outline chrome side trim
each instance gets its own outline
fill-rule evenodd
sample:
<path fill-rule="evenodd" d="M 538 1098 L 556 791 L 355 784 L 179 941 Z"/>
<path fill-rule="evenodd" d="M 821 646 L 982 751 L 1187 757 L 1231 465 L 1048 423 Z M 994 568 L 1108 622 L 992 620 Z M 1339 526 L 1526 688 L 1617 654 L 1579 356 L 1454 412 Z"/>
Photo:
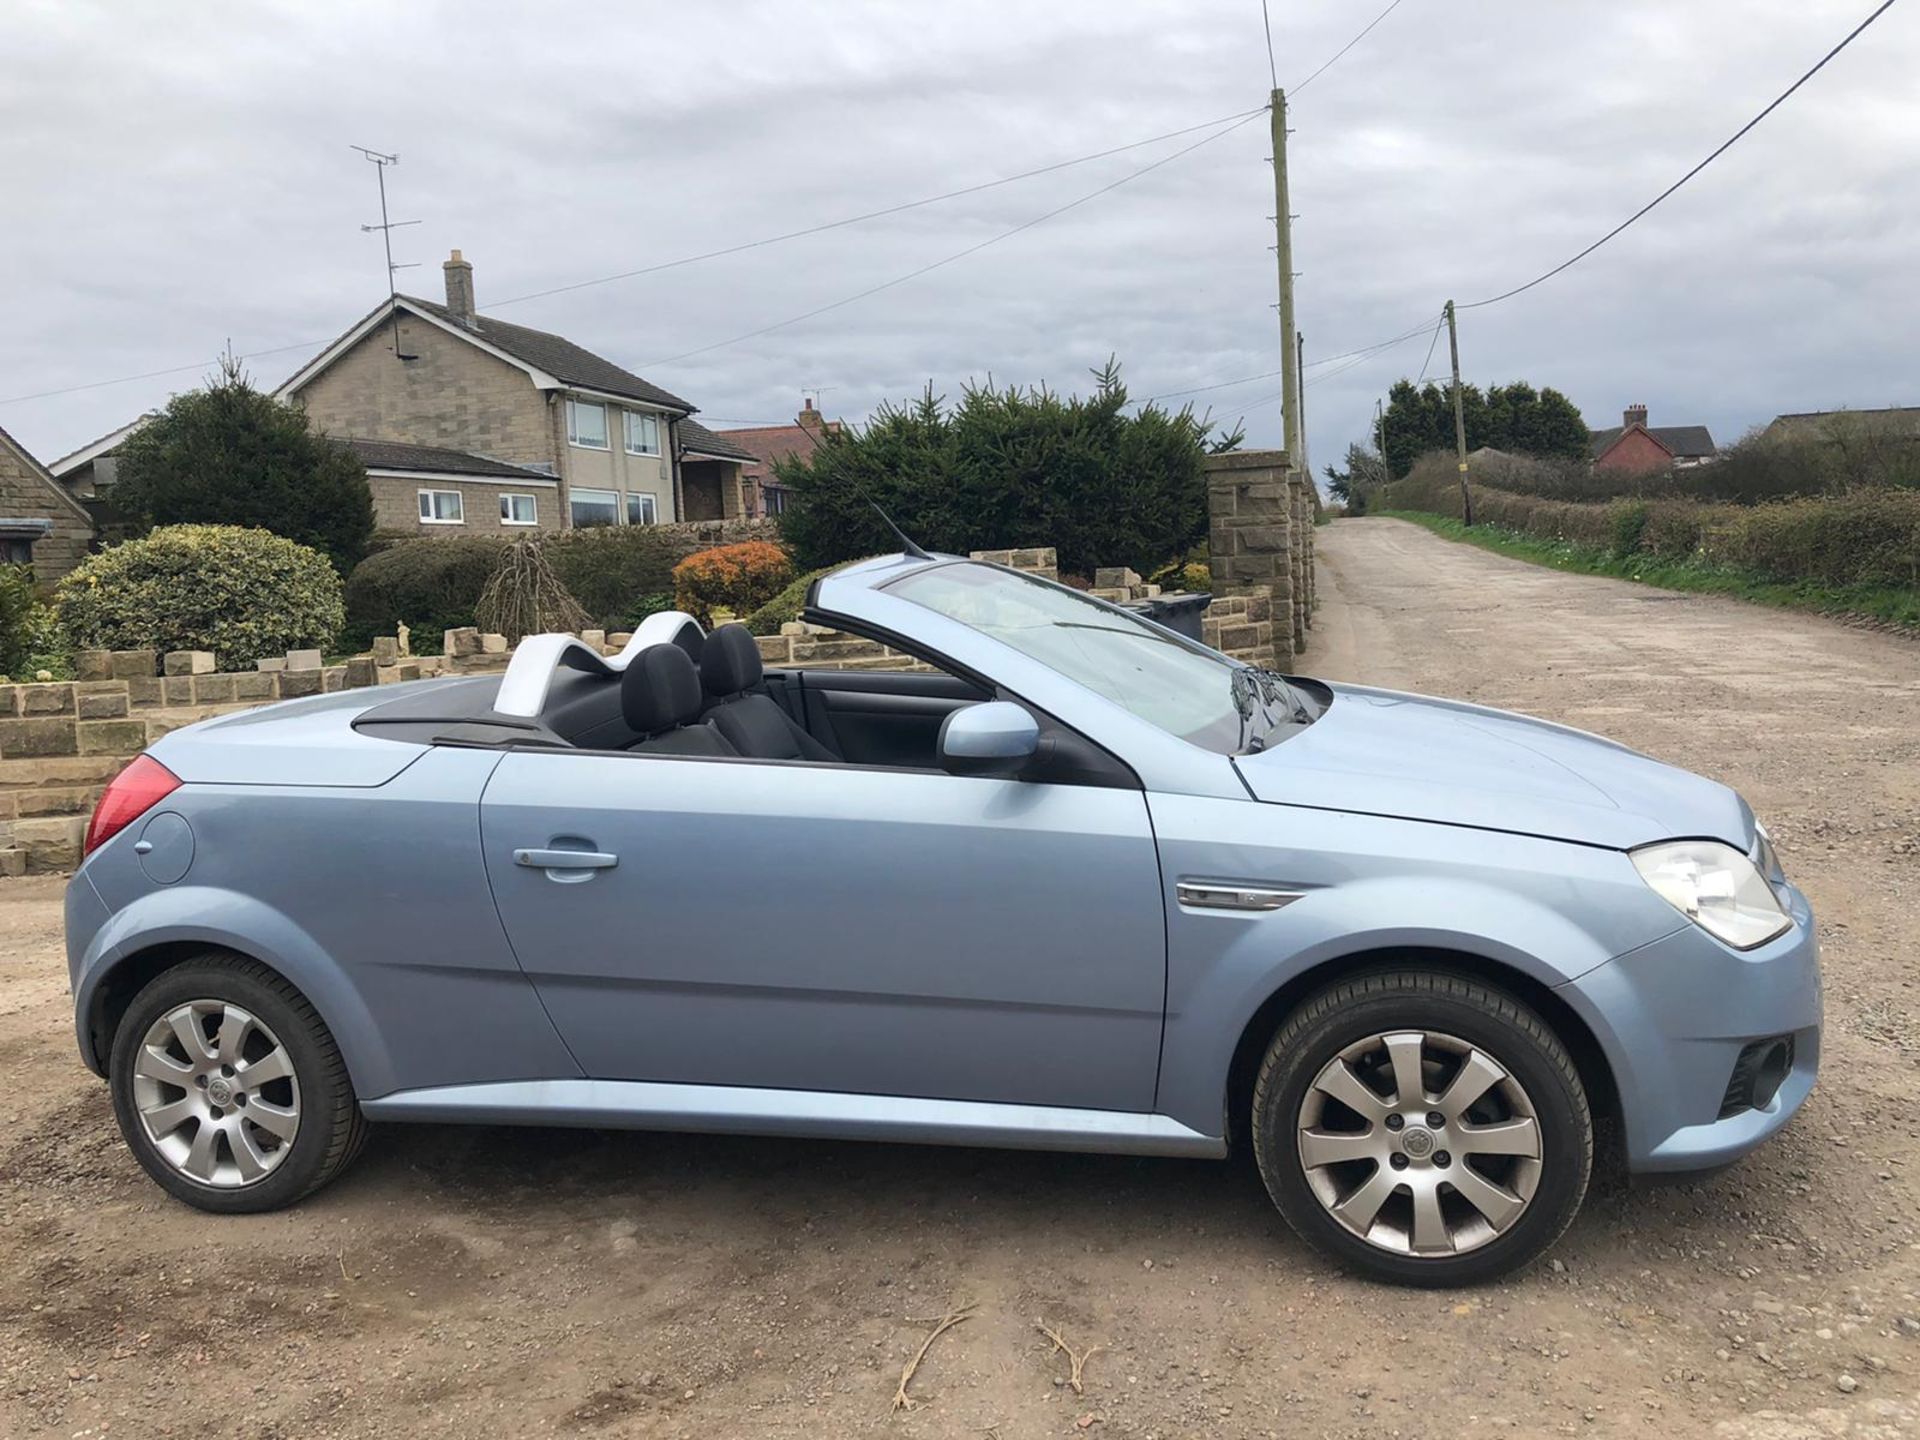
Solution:
<path fill-rule="evenodd" d="M 1176 887 L 1176 896 L 1179 903 L 1190 908 L 1257 912 L 1278 910 L 1301 898 L 1303 892 L 1235 884 L 1228 881 L 1197 880 L 1179 882 Z"/>
<path fill-rule="evenodd" d="M 363 1102 L 363 1111 L 373 1120 L 545 1125 L 688 1131 L 1217 1158 L 1227 1154 L 1225 1138 L 1201 1134 L 1163 1115 L 895 1096 L 596 1079 L 552 1079 L 468 1084 L 401 1091 Z"/>

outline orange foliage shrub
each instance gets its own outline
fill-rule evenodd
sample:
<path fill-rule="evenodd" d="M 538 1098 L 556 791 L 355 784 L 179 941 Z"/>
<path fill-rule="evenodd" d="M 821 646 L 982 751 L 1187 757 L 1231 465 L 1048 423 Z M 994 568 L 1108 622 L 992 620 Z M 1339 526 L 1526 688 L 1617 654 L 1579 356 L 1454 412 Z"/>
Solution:
<path fill-rule="evenodd" d="M 724 607 L 740 617 L 760 608 L 780 592 L 794 576 L 790 559 L 779 546 L 765 541 L 748 541 L 692 553 L 673 567 L 676 606 L 710 626 L 714 609 Z"/>

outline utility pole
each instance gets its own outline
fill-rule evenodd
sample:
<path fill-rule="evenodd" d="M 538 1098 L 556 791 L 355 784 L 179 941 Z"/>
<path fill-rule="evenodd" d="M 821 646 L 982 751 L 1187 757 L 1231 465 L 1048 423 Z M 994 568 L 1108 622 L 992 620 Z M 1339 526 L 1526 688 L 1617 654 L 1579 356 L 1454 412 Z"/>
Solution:
<path fill-rule="evenodd" d="M 1305 382 L 1304 373 L 1304 334 L 1296 336 L 1296 360 L 1298 427 L 1301 451 L 1297 462 L 1311 483 L 1312 471 L 1307 456 L 1304 395 Z"/>
<path fill-rule="evenodd" d="M 1473 523 L 1472 498 L 1469 483 L 1462 389 L 1454 302 L 1450 298 L 1445 305 L 1445 316 L 1449 334 L 1452 372 L 1453 399 L 1458 475 L 1463 508 L 1463 522 L 1470 527 Z"/>
<path fill-rule="evenodd" d="M 398 268 L 414 268 L 415 262 L 397 265 L 392 259 L 391 234 L 392 229 L 421 223 L 417 220 L 393 222 L 389 219 L 384 183 L 384 171 L 389 166 L 397 164 L 400 157 L 396 154 L 388 154 L 355 145 L 350 147 L 362 154 L 365 159 L 376 166 L 382 219 L 378 225 L 361 225 L 362 234 L 378 231 L 382 234 L 389 285 L 390 316 L 392 323 L 393 350 L 396 358 L 407 359 L 401 352 L 396 299 L 397 293 L 395 279 Z"/>
<path fill-rule="evenodd" d="M 1376 429 L 1378 449 L 1381 462 L 1380 483 L 1385 484 L 1391 479 L 1390 466 L 1387 457 L 1385 423 L 1385 403 L 1377 398 L 1376 403 Z"/>
<path fill-rule="evenodd" d="M 1284 442 L 1290 464 L 1298 465 L 1301 461 L 1299 366 L 1295 335 L 1294 280 L 1291 253 L 1291 226 L 1286 163 L 1286 104 L 1283 91 L 1275 87 L 1271 92 L 1271 137 L 1275 198 L 1276 247 L 1279 287 L 1279 319 L 1281 336 Z"/>

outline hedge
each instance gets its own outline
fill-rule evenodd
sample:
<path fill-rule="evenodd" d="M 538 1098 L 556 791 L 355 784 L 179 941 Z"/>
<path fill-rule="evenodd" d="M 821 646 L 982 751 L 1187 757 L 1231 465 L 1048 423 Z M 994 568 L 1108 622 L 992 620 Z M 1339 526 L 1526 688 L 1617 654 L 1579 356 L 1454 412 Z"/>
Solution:
<path fill-rule="evenodd" d="M 401 622 L 420 637 L 422 653 L 437 653 L 441 634 L 447 629 L 473 626 L 478 599 L 506 553 L 506 541 L 478 536 L 401 540 L 361 561 L 349 575 L 345 589 L 346 634 L 350 642 L 364 647 L 375 635 L 392 634 Z"/>
<path fill-rule="evenodd" d="M 163 527 L 86 559 L 59 584 L 55 598 L 61 626 L 75 649 L 205 650 L 214 652 L 221 669 L 250 668 L 256 660 L 300 648 L 333 648 L 343 622 L 341 583 L 329 559 L 318 551 L 260 529 L 231 526 L 179 525 Z"/>
<path fill-rule="evenodd" d="M 1548 499 L 1492 488 L 1474 488 L 1474 520 L 1538 538 L 1600 548 L 1621 557 L 1639 553 L 1665 560 L 1692 560 L 1735 569 L 1769 581 L 1896 587 L 1920 586 L 1920 490 L 1886 487 L 1861 488 L 1833 495 L 1769 501 L 1751 505 L 1703 503 L 1682 499 L 1619 499 L 1601 505 Z M 1461 499 L 1453 475 L 1422 462 L 1407 478 L 1383 488 L 1376 498 L 1377 508 L 1415 510 L 1461 519 Z"/>
<path fill-rule="evenodd" d="M 791 580 L 794 568 L 782 548 L 764 541 L 749 541 L 695 552 L 678 563 L 673 570 L 676 606 L 710 626 L 714 610 L 723 608 L 736 614 L 751 613 L 772 599 Z"/>

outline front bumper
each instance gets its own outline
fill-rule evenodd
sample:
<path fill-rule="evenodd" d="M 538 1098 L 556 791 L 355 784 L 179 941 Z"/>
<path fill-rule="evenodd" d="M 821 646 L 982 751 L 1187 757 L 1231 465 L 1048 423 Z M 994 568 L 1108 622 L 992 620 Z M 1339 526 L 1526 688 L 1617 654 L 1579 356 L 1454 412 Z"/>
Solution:
<path fill-rule="evenodd" d="M 1693 924 L 1617 958 L 1556 990 L 1590 1026 L 1609 1059 L 1620 1100 L 1628 1168 L 1638 1174 L 1706 1171 L 1738 1160 L 1782 1128 L 1811 1091 L 1818 1067 L 1822 1010 L 1817 941 L 1811 910 L 1801 893 L 1787 885 L 1780 890 L 1794 923 L 1784 935 L 1751 952 L 1736 952 Z M 1793 1064 L 1767 1103 L 1720 1117 L 1739 1052 L 1751 1042 L 1791 1035 Z"/>

